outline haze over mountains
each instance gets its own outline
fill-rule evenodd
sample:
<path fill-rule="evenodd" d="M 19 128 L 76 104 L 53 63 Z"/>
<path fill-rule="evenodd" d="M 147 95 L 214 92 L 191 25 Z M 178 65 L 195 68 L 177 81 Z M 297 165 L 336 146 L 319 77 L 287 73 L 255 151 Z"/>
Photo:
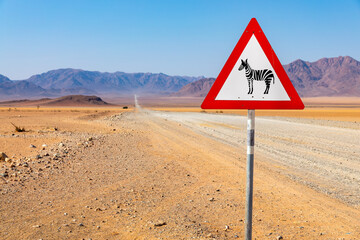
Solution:
<path fill-rule="evenodd" d="M 110 96 L 131 95 L 135 93 L 148 94 L 164 95 L 175 92 L 185 85 L 193 81 L 203 78 L 204 77 L 171 76 L 161 73 L 127 73 L 121 72 L 109 73 L 105 73 L 94 71 L 88 71 L 68 68 L 70 69 L 59 69 L 36 75 L 31 76 L 29 79 L 20 81 L 12 81 L 4 76 L 0 75 L 0 99 L 19 99 L 28 98 L 51 97 L 57 97 L 67 95 L 73 95 L 77 94 L 88 95 Z"/>
<path fill-rule="evenodd" d="M 49 97 L 59 97 L 59 96 L 80 94 L 104 96 L 110 97 L 112 96 L 131 95 L 135 93 L 142 94 L 205 97 L 215 79 L 213 78 L 178 76 L 171 76 L 161 73 L 130 73 L 118 72 L 112 73 L 92 71 L 87 71 L 68 68 L 70 69 L 59 69 L 32 76 L 28 79 L 20 81 L 12 81 L 6 77 L 0 74 L 0 100 Z M 360 96 L 360 62 L 348 56 L 347 57 L 327 58 L 323 58 L 315 62 L 310 62 L 298 60 L 283 66 L 301 97 L 333 96 Z"/>

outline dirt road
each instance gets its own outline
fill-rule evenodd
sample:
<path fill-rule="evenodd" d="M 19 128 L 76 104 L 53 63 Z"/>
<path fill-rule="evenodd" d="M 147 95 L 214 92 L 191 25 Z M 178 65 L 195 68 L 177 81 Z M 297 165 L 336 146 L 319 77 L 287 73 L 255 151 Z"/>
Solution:
<path fill-rule="evenodd" d="M 53 151 L 63 152 L 59 160 L 48 157 L 41 150 L 42 158 L 28 161 L 31 177 L 15 181 L 11 178 L 2 178 L 0 208 L 0 239 L 7 239 L 213 239 L 242 239 L 244 235 L 245 169 L 245 119 L 239 116 L 228 116 L 216 114 L 155 112 L 141 109 L 131 112 L 127 112 L 111 116 L 90 119 L 87 124 L 95 127 L 89 132 L 64 132 L 56 135 L 63 140 L 63 145 L 52 145 Z M 301 123 L 293 119 L 283 119 L 257 118 L 256 123 L 256 137 L 254 193 L 254 239 L 276 239 L 280 236 L 284 239 L 360 239 L 359 192 L 355 184 L 359 184 L 359 146 L 356 145 L 358 130 Z M 22 172 L 23 166 L 16 166 L 16 171 Z M 350 148 L 354 153 L 348 154 Z"/>
<path fill-rule="evenodd" d="M 280 173 L 305 184 L 317 190 L 335 197 L 355 206 L 360 206 L 360 129 L 342 128 L 324 125 L 323 121 L 315 121 L 303 123 L 291 118 L 283 118 L 279 119 L 258 117 L 256 121 L 256 152 L 260 155 L 255 159 L 260 165 L 264 160 Z M 152 115 L 180 123 L 198 133 L 216 140 L 241 148 L 243 154 L 246 144 L 246 116 L 195 113 L 157 112 L 151 111 Z"/>

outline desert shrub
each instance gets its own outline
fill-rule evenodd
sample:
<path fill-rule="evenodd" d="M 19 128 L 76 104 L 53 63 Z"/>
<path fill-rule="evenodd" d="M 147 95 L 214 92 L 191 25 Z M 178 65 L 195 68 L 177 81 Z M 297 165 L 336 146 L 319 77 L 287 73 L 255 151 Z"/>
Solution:
<path fill-rule="evenodd" d="M 25 132 L 25 128 L 21 128 L 21 127 L 14 125 L 16 124 L 10 123 L 15 127 L 15 131 L 18 132 Z"/>

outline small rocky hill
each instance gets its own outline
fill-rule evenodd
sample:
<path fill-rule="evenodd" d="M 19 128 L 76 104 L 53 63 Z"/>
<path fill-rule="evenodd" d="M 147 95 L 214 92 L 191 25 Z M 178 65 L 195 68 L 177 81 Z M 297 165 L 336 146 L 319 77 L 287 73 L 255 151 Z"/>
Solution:
<path fill-rule="evenodd" d="M 78 107 L 85 106 L 110 106 L 112 105 L 104 101 L 99 97 L 95 96 L 75 95 L 69 95 L 62 97 L 53 99 L 49 98 L 45 98 L 36 100 L 26 100 L 28 99 L 22 100 L 0 102 L 0 106 L 45 106 L 49 107 L 54 106 L 80 106 Z"/>

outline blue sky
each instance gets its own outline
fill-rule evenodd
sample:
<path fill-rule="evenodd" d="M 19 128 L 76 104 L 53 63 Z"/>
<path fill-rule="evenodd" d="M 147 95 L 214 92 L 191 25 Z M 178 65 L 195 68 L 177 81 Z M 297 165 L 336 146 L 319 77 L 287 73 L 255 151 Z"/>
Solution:
<path fill-rule="evenodd" d="M 360 61 L 360 1 L 283 1 L 183 0 L 179 1 L 171 0 L 116 1 L 104 0 L 0 0 L 0 73 L 14 80 L 26 79 L 32 75 L 54 69 L 67 67 L 110 72 L 118 71 L 131 72 L 161 72 L 171 75 L 180 75 L 216 77 L 220 71 L 251 18 L 255 16 L 281 62 L 285 64 L 300 58 L 309 61 L 315 61 L 323 57 L 334 57 L 348 55 Z"/>

